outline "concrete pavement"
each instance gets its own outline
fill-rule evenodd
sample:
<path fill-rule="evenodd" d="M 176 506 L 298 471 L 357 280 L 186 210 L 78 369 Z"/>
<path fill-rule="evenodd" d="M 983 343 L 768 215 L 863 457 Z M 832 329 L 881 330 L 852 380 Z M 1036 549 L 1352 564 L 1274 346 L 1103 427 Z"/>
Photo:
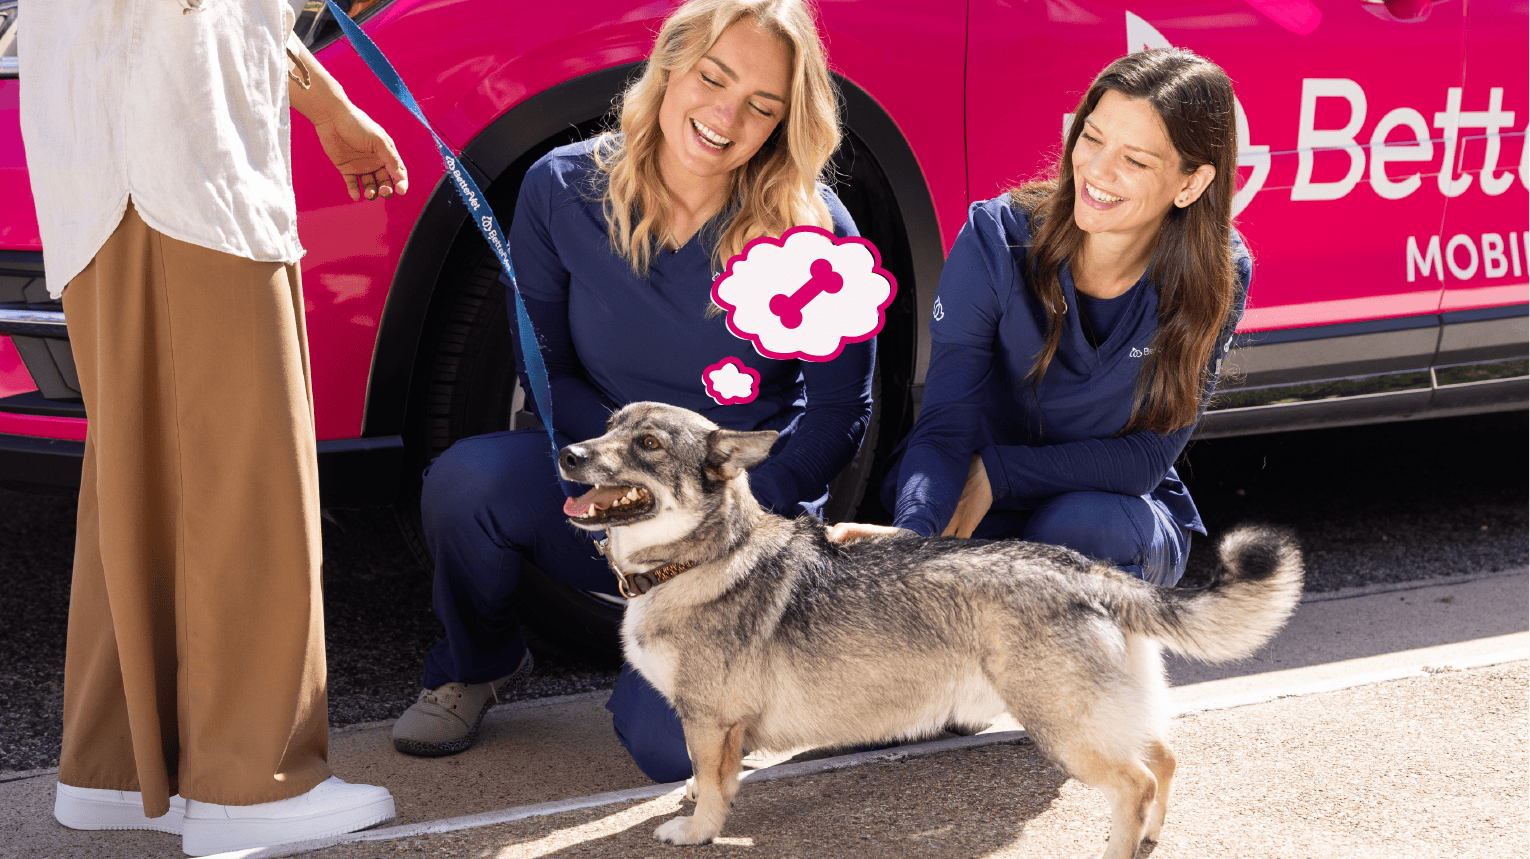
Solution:
<path fill-rule="evenodd" d="M 1219 668 L 1174 660 L 1169 667 L 1181 716 L 1176 728 L 1181 770 L 1158 858 L 1185 856 L 1520 856 L 1527 852 L 1526 658 L 1530 655 L 1530 580 L 1522 571 L 1316 595 L 1307 599 L 1277 639 L 1249 660 Z M 383 723 L 334 733 L 331 760 L 341 778 L 390 786 L 398 801 L 398 824 L 335 842 L 225 855 L 242 857 L 435 855 L 497 857 L 683 855 L 651 840 L 652 828 L 682 808 L 677 787 L 649 785 L 612 737 L 603 692 L 507 705 L 491 711 L 478 746 L 456 757 L 425 761 L 393 752 Z M 1103 798 L 1048 765 L 1011 722 L 983 734 L 843 757 L 758 758 L 715 852 L 760 856 L 1049 856 L 1098 853 L 1107 828 Z M 54 772 L 0 774 L 0 855 L 130 858 L 179 855 L 177 838 L 156 833 L 80 833 L 63 828 L 51 819 Z"/>

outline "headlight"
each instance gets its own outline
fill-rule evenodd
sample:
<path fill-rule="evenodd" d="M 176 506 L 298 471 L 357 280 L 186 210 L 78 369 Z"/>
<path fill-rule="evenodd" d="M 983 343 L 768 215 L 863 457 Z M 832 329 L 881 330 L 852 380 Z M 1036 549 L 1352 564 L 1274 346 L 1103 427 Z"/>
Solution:
<path fill-rule="evenodd" d="M 18 72 L 18 66 L 16 40 L 16 25 L 18 0 L 0 0 L 0 78 L 15 77 Z"/>

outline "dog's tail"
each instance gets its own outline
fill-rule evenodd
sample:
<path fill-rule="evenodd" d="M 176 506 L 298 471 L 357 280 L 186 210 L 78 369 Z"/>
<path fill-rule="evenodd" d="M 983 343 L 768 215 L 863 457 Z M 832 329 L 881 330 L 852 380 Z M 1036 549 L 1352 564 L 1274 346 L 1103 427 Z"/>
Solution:
<path fill-rule="evenodd" d="M 1156 639 L 1172 651 L 1206 662 L 1220 662 L 1245 657 L 1274 637 L 1294 610 L 1301 594 L 1304 570 L 1301 551 L 1291 533 L 1263 526 L 1243 526 L 1223 537 L 1219 549 L 1222 566 L 1209 586 L 1199 590 L 1160 588 L 1138 590 L 1145 599 L 1129 601 L 1120 616 L 1127 629 Z"/>

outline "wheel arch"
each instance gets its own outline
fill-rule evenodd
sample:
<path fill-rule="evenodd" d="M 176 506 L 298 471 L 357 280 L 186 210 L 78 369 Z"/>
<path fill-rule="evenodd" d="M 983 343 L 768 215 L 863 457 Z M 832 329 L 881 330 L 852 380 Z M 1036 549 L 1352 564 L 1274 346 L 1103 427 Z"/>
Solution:
<path fill-rule="evenodd" d="M 402 434 L 406 425 L 419 349 L 442 274 L 462 239 L 479 237 L 452 183 L 444 176 L 431 193 L 405 245 L 384 303 L 368 379 L 361 435 L 365 436 Z M 513 164 L 547 141 L 606 113 L 614 96 L 638 64 L 627 64 L 587 74 L 539 93 L 499 117 L 462 149 L 460 160 L 492 201 L 496 196 L 490 188 Z"/>

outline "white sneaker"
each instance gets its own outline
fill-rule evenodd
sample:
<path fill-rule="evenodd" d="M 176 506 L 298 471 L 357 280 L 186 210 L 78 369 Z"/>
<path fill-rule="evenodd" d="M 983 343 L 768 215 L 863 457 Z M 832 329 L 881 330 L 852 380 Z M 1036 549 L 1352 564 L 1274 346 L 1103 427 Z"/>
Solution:
<path fill-rule="evenodd" d="M 304 794 L 288 799 L 246 806 L 213 804 L 190 800 L 186 804 L 182 849 L 189 856 L 203 856 L 229 851 L 335 836 L 391 822 L 396 816 L 394 800 L 386 788 L 370 785 L 350 784 L 332 776 Z"/>
<path fill-rule="evenodd" d="M 54 814 L 59 823 L 70 828 L 80 830 L 152 830 L 181 835 L 186 802 L 178 795 L 170 797 L 170 812 L 156 818 L 145 817 L 141 792 L 83 788 L 57 783 Z"/>

